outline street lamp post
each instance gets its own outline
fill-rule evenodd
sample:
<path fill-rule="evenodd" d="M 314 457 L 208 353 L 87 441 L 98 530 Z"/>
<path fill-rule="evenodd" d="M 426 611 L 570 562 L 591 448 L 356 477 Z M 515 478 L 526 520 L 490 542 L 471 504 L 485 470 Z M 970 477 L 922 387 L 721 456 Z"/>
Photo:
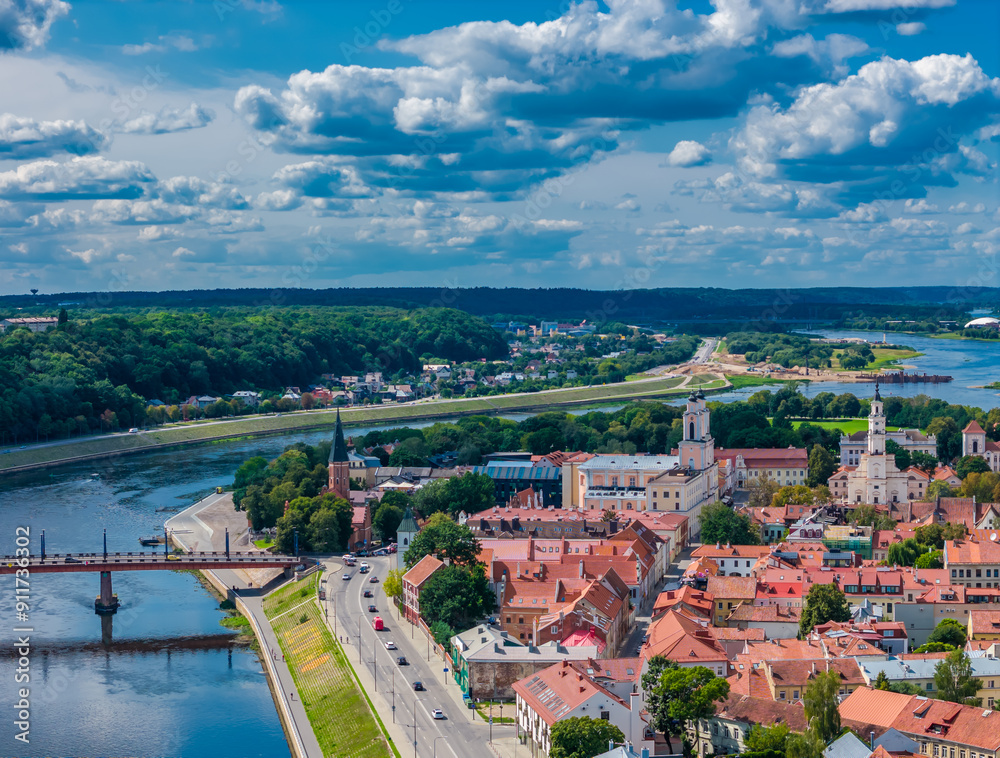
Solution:
<path fill-rule="evenodd" d="M 392 720 L 395 724 L 395 700 L 394 677 L 394 673 L 395 669 L 391 669 L 392 681 Z"/>
<path fill-rule="evenodd" d="M 413 714 L 413 736 L 414 758 L 417 758 L 417 737 L 416 732 L 417 724 L 416 726 L 417 714 L 417 699 L 414 695 Z"/>
<path fill-rule="evenodd" d="M 358 639 L 359 661 L 359 665 L 362 661 L 361 635 L 361 620 L 363 616 L 359 614 L 358 621 Z"/>

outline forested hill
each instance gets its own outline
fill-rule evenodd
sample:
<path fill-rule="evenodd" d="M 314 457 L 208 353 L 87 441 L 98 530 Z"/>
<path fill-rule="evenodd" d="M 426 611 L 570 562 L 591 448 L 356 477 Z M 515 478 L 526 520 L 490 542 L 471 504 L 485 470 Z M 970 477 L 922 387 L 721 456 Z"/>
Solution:
<path fill-rule="evenodd" d="M 43 435 L 77 433 L 101 426 L 98 417 L 107 409 L 117 414 L 120 426 L 127 427 L 143 418 L 147 400 L 156 398 L 170 405 L 199 394 L 228 394 L 241 389 L 270 390 L 314 384 L 324 372 L 349 374 L 373 369 L 391 374 L 420 370 L 422 356 L 458 361 L 504 357 L 509 352 L 501 334 L 479 318 L 457 310 L 439 308 L 408 311 L 385 308 L 237 308 L 200 312 L 141 313 L 80 318 L 74 315 L 57 329 L 34 333 L 22 328 L 0 335 L 0 429 L 20 437 L 33 436 L 41 426 Z"/>
<path fill-rule="evenodd" d="M 595 323 L 620 320 L 663 321 L 698 319 L 766 321 L 797 319 L 839 319 L 859 310 L 870 316 L 898 317 L 903 311 L 911 317 L 953 318 L 978 305 L 993 306 L 1000 298 L 1000 289 L 983 287 L 939 287 L 833 287 L 798 289 L 661 288 L 606 291 L 559 288 L 540 289 L 482 287 L 463 289 L 406 287 L 390 288 L 289 289 L 276 290 L 240 289 L 148 292 L 76 293 L 0 296 L 0 308 L 49 308 L 67 302 L 78 308 L 208 308 L 218 306 L 252 306 L 273 303 L 276 291 L 280 305 L 313 305 L 415 307 L 448 307 L 483 316 L 505 315 L 553 319 L 586 319 Z"/>

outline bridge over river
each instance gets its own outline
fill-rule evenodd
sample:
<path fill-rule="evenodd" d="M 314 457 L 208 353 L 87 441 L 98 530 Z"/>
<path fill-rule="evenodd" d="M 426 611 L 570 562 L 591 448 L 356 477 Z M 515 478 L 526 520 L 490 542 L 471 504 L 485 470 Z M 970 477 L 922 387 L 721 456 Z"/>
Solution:
<path fill-rule="evenodd" d="M 100 614 L 112 614 L 118 609 L 120 602 L 112 590 L 111 571 L 171 570 L 184 569 L 279 568 L 289 572 L 303 563 L 303 559 L 293 556 L 265 553 L 196 552 L 186 553 L 169 553 L 165 552 L 89 553 L 43 554 L 24 557 L 4 556 L 0 561 L 0 575 L 27 571 L 27 575 L 47 573 L 99 572 L 101 579 L 101 591 L 95 602 L 95 611 Z"/>

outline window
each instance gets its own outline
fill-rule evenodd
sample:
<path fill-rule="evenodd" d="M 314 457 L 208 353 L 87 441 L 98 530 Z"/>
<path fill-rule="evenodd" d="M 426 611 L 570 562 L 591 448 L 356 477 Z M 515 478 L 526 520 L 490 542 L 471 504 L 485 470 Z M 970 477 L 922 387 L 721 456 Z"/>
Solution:
<path fill-rule="evenodd" d="M 926 685 L 926 689 L 927 691 L 931 691 L 933 686 L 931 682 L 928 682 Z"/>
<path fill-rule="evenodd" d="M 601 711 L 600 716 L 600 718 L 604 720 L 608 720 L 610 719 L 610 715 L 609 711 Z"/>
<path fill-rule="evenodd" d="M 794 690 L 792 696 L 793 700 L 798 700 L 799 698 L 799 692 L 798 690 Z"/>
<path fill-rule="evenodd" d="M 510 624 L 511 622 L 511 617 L 509 616 L 507 617 L 506 618 L 506 623 Z"/>
<path fill-rule="evenodd" d="M 785 700 L 786 698 L 786 692 L 784 691 L 779 691 L 779 700 Z"/>
<path fill-rule="evenodd" d="M 982 574 L 981 569 L 976 569 L 976 576 L 977 578 L 981 578 Z"/>
<path fill-rule="evenodd" d="M 550 630 L 552 634 L 557 634 L 558 632 L 558 627 L 556 626 L 552 626 Z"/>

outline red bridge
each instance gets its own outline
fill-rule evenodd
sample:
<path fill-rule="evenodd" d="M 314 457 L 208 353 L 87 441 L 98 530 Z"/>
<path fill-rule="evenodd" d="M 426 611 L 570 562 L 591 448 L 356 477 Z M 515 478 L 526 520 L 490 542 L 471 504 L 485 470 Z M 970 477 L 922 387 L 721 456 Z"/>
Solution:
<path fill-rule="evenodd" d="M 101 594 L 95 601 L 95 608 L 98 613 L 114 613 L 119 605 L 118 597 L 112 592 L 111 571 L 248 568 L 280 568 L 288 572 L 303 563 L 302 559 L 292 556 L 262 553 L 197 552 L 172 554 L 143 552 L 125 553 L 84 553 L 35 555 L 26 559 L 13 556 L 4 556 L 0 565 L 0 574 L 12 574 L 25 568 L 30 574 L 80 572 L 101 572 Z"/>

